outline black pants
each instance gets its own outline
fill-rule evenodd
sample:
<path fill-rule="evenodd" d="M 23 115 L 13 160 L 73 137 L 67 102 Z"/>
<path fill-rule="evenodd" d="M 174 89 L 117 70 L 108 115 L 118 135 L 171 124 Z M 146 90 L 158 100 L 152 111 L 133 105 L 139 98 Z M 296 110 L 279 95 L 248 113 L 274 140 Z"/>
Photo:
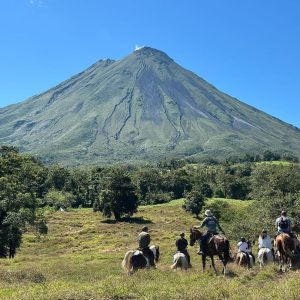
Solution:
<path fill-rule="evenodd" d="M 200 249 L 204 254 L 207 250 L 207 243 L 209 238 L 214 235 L 218 233 L 214 232 L 212 232 L 208 231 L 204 233 L 201 238 L 200 245 Z"/>
<path fill-rule="evenodd" d="M 150 267 L 151 266 L 155 266 L 155 261 L 154 263 L 155 258 L 153 253 L 150 249 L 149 247 L 145 247 L 147 248 L 143 248 L 141 251 L 143 252 L 144 256 L 148 258 L 149 260 Z"/>

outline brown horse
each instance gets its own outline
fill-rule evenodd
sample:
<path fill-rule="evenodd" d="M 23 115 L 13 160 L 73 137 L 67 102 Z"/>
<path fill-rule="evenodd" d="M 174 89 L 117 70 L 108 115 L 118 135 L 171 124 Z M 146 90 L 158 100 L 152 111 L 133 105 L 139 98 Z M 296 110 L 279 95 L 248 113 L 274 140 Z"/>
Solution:
<path fill-rule="evenodd" d="M 293 259 L 295 256 L 293 252 L 294 250 L 294 244 L 295 246 L 293 239 L 289 234 L 285 233 L 278 234 L 274 242 L 274 247 L 276 250 L 276 252 L 281 271 L 285 270 L 284 266 L 289 265 L 291 268 Z"/>
<path fill-rule="evenodd" d="M 206 262 L 206 258 L 208 255 L 211 259 L 212 265 L 217 275 L 217 271 L 215 265 L 213 256 L 217 255 L 222 262 L 223 264 L 223 270 L 222 272 L 225 276 L 226 272 L 226 266 L 228 262 L 230 259 L 229 251 L 230 247 L 228 239 L 224 236 L 219 234 L 213 236 L 208 240 L 207 249 L 206 253 L 203 253 L 202 258 L 202 266 L 203 272 L 205 269 Z M 194 227 L 190 229 L 190 245 L 193 246 L 197 240 L 199 243 L 203 234 L 196 228 Z"/>

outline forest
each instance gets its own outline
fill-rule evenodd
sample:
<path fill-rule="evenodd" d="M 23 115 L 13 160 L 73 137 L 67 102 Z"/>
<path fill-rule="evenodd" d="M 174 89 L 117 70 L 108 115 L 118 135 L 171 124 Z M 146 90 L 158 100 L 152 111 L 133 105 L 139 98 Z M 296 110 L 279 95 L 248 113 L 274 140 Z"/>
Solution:
<path fill-rule="evenodd" d="M 138 209 L 140 205 L 155 205 L 169 202 L 175 199 L 184 198 L 183 209 L 198 217 L 202 210 L 209 207 L 221 219 L 232 218 L 228 213 L 228 204 L 221 200 L 209 204 L 208 198 L 238 199 L 243 201 L 252 200 L 247 216 L 236 213 L 234 217 L 234 223 L 242 229 L 245 235 L 252 236 L 257 232 L 257 224 L 262 228 L 274 231 L 274 221 L 282 209 L 286 209 L 293 222 L 295 232 L 300 232 L 300 222 L 298 212 L 300 208 L 300 169 L 297 157 L 291 154 L 281 155 L 271 151 L 266 151 L 261 155 L 254 155 L 248 154 L 240 158 L 232 158 L 222 162 L 217 162 L 211 159 L 206 162 L 199 162 L 173 159 L 160 161 L 155 165 L 129 165 L 97 166 L 74 168 L 68 168 L 57 165 L 45 165 L 38 158 L 25 154 L 21 154 L 15 147 L 4 146 L 0 147 L 0 258 L 13 256 L 17 248 L 21 245 L 22 235 L 29 227 L 34 228 L 36 234 L 47 234 L 47 218 L 43 212 L 50 210 L 67 210 L 71 208 L 90 208 L 108 218 L 113 217 L 117 221 L 131 217 Z"/>

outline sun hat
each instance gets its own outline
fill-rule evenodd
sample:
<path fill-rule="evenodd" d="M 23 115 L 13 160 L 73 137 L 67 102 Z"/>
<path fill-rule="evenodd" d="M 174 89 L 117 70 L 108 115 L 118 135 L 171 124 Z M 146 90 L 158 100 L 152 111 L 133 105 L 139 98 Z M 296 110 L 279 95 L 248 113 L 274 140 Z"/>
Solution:
<path fill-rule="evenodd" d="M 211 211 L 209 210 L 205 210 L 205 214 L 204 212 L 205 216 L 209 216 L 208 217 L 213 215 Z"/>

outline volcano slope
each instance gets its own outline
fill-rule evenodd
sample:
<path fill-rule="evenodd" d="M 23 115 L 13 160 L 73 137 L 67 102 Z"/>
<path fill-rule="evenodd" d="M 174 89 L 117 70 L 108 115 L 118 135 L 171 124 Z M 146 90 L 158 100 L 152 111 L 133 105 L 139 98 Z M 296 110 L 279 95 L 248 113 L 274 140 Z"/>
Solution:
<path fill-rule="evenodd" d="M 267 149 L 289 150 L 300 156 L 300 130 L 223 93 L 193 73 L 181 67 L 163 52 L 149 47 L 144 47 L 117 61 L 111 60 L 101 60 L 82 72 L 40 95 L 34 96 L 23 102 L 0 109 L 0 143 L 18 146 L 21 151 L 33 153 L 45 158 L 45 161 L 53 161 L 68 165 L 142 161 L 155 161 L 167 157 L 200 157 L 211 156 L 218 158 L 249 152 L 260 152 Z"/>

